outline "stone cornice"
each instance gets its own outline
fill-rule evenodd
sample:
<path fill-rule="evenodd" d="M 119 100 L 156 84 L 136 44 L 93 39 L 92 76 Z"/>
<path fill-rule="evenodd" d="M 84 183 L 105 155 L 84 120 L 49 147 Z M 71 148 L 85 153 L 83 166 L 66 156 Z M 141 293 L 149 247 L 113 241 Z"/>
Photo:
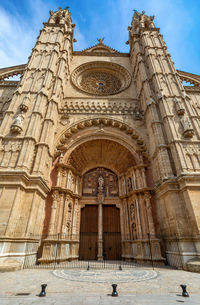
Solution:
<path fill-rule="evenodd" d="M 58 191 L 62 193 L 65 193 L 70 195 L 74 198 L 80 199 L 82 197 L 80 195 L 76 194 L 70 190 L 68 189 L 57 186 L 53 187 L 52 186 L 52 191 Z"/>
<path fill-rule="evenodd" d="M 191 189 L 199 190 L 200 176 L 200 172 L 198 173 L 190 173 L 184 172 L 176 176 L 167 178 L 161 183 L 154 188 L 155 193 L 158 198 L 167 193 L 168 192 L 179 192 L 183 190 L 184 189 Z"/>
<path fill-rule="evenodd" d="M 44 180 L 44 179 L 39 176 L 36 176 L 30 175 L 24 171 L 16 170 L 1 170 L 0 173 L 0 186 L 10 188 L 18 186 L 26 190 L 32 191 L 36 191 L 45 199 L 47 195 L 50 190 L 49 186 L 48 186 Z"/>
<path fill-rule="evenodd" d="M 109 57 L 130 57 L 130 54 L 128 53 L 116 53 L 100 52 L 93 52 L 95 53 L 84 51 L 73 51 L 72 55 L 75 56 L 92 56 Z"/>
<path fill-rule="evenodd" d="M 68 169 L 72 171 L 73 173 L 74 174 L 81 177 L 80 171 L 79 173 L 75 168 L 70 165 L 62 163 L 58 163 L 60 162 L 56 163 L 55 168 L 56 166 L 59 170 L 59 168 L 66 169 Z"/>
<path fill-rule="evenodd" d="M 144 193 L 153 191 L 153 188 L 149 187 L 145 187 L 145 188 L 136 189 L 131 191 L 127 194 L 119 196 L 120 198 L 121 199 L 128 198 L 133 195 L 136 194 L 142 194 Z"/>

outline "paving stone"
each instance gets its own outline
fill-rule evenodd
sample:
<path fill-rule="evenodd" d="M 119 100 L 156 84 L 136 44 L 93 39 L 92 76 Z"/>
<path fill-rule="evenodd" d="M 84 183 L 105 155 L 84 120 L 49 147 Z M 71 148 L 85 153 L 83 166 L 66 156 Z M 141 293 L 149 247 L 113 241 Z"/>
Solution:
<path fill-rule="evenodd" d="M 131 271 L 129 270 L 120 271 L 114 270 L 91 270 L 87 274 L 85 270 L 33 270 L 22 270 L 14 272 L 6 272 L 0 274 L 1 279 L 0 284 L 0 304 L 3 305 L 57 305 L 88 305 L 92 304 L 99 305 L 113 305 L 121 304 L 126 305 L 130 304 L 137 305 L 148 305 L 152 304 L 165 305 L 183 304 L 192 305 L 200 305 L 200 293 L 199 288 L 200 278 L 200 274 L 196 273 L 188 272 L 181 270 L 175 270 L 163 268 L 158 268 L 154 270 L 150 268 L 139 268 Z M 115 298 L 110 296 L 112 292 L 112 288 L 111 284 L 117 280 L 118 285 L 117 290 L 120 296 Z M 187 289 L 190 295 L 190 298 L 182 298 L 180 284 L 187 284 Z M 37 296 L 40 292 L 42 283 L 48 283 L 46 288 L 47 296 L 41 299 Z M 29 291 L 30 295 L 24 296 L 16 296 L 17 293 L 28 293 Z M 62 273 L 62 277 L 58 276 Z M 156 276 L 151 276 L 153 274 Z"/>

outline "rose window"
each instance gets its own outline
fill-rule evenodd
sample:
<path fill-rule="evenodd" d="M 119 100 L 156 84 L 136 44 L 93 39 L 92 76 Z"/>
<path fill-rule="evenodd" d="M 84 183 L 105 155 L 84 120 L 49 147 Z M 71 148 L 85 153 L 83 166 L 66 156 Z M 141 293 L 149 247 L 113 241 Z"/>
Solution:
<path fill-rule="evenodd" d="M 131 77 L 128 71 L 123 67 L 117 64 L 108 62 L 92 62 L 81 65 L 72 72 L 71 79 L 73 84 L 79 89 L 89 94 L 105 96 L 108 95 L 116 94 L 124 90 L 129 86 L 131 81 Z"/>

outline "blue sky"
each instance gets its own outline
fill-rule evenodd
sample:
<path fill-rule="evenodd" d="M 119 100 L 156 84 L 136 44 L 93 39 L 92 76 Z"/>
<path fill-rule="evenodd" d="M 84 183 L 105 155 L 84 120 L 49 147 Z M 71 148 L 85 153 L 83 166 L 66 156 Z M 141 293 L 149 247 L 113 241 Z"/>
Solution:
<path fill-rule="evenodd" d="M 97 43 L 97 38 L 101 37 L 105 37 L 104 43 L 122 52 L 128 52 L 129 48 L 125 43 L 128 38 L 128 33 L 127 28 L 131 23 L 134 8 L 139 11 L 145 10 L 148 15 L 155 15 L 155 23 L 160 29 L 176 67 L 178 69 L 193 73 L 200 74 L 200 45 L 199 41 L 200 33 L 200 0 L 99 0 L 16 0 L 0 0 L 0 67 L 4 67 L 26 63 L 40 30 L 43 27 L 42 23 L 47 21 L 49 17 L 49 10 L 57 10 L 59 6 L 63 7 L 70 6 L 73 21 L 76 25 L 75 32 L 75 37 L 78 43 L 74 44 L 74 50 L 81 50 Z"/>

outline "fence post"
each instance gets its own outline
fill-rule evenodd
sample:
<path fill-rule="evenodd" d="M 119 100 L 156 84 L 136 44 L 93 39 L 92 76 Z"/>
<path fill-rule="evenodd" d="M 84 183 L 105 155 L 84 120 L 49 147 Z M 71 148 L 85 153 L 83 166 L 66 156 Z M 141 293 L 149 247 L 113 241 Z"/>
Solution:
<path fill-rule="evenodd" d="M 58 232 L 57 239 L 57 240 L 55 244 L 56 246 L 56 247 L 55 251 L 56 249 L 55 254 L 54 267 L 55 270 L 57 256 L 58 251 L 59 239 L 60 234 Z"/>
<path fill-rule="evenodd" d="M 150 251 L 150 255 L 152 264 L 153 271 L 154 270 L 154 266 L 152 253 L 151 242 L 150 237 L 150 233 L 147 233 L 148 237 L 149 247 Z"/>
<path fill-rule="evenodd" d="M 28 244 L 26 240 L 25 252 L 24 255 L 25 253 L 24 257 L 23 266 L 22 264 L 22 269 L 25 269 L 26 267 L 27 255 L 26 255 L 28 251 L 27 252 L 28 248 L 27 250 L 28 246 Z"/>

